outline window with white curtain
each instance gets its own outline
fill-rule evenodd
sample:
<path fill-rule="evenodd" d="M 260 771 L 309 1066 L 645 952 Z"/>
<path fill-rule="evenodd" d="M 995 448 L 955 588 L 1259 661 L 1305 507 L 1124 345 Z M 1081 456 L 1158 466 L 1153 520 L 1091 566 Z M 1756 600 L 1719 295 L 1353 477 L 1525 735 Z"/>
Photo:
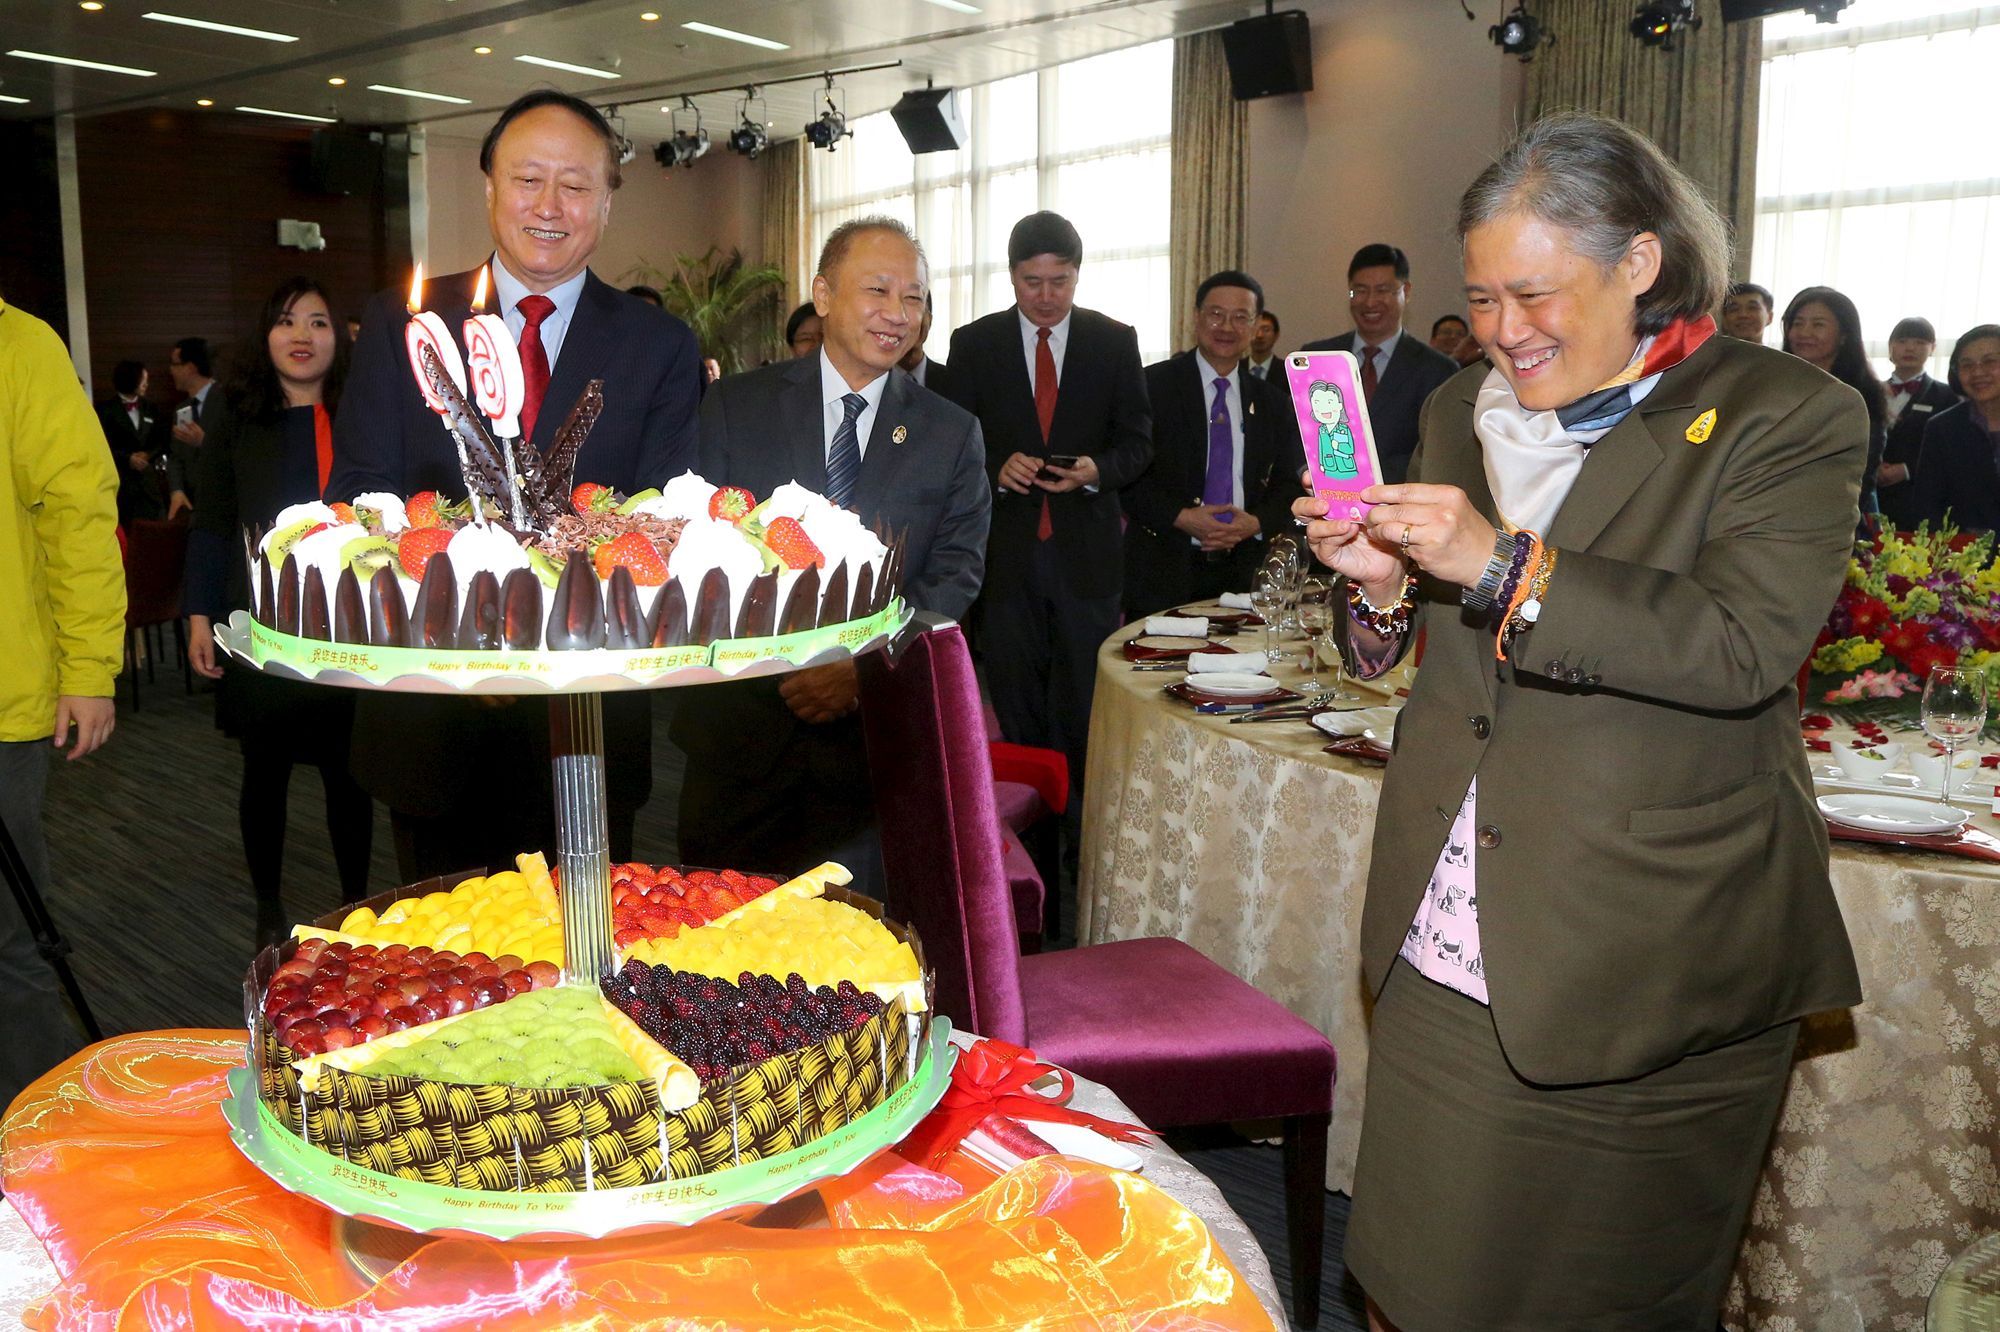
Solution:
<path fill-rule="evenodd" d="M 1007 234 L 1022 216 L 1046 207 L 1074 222 L 1085 245 L 1076 301 L 1136 327 L 1142 357 L 1159 360 L 1170 352 L 1168 236 L 1172 42 L 1162 40 L 958 91 L 967 141 L 959 151 L 912 155 L 887 112 L 859 118 L 834 152 L 811 152 L 814 252 L 838 223 L 867 214 L 888 214 L 913 225 L 928 254 L 935 312 L 929 348 L 943 359 L 954 328 L 1013 303 L 1006 257 Z"/>
<path fill-rule="evenodd" d="M 1875 367 L 1887 374 L 1887 334 L 1902 316 L 1924 316 L 1936 326 L 1940 342 L 1932 373 L 1942 376 L 1954 339 L 1975 324 L 2000 321 L 2000 163 L 1983 128 L 1991 121 L 1996 72 L 2000 72 L 2000 6 L 1956 0 L 1857 0 L 1831 25 L 1795 13 L 1765 19 L 1752 278 L 1773 291 L 1780 309 L 1806 285 L 1831 285 L 1855 300 Z"/>

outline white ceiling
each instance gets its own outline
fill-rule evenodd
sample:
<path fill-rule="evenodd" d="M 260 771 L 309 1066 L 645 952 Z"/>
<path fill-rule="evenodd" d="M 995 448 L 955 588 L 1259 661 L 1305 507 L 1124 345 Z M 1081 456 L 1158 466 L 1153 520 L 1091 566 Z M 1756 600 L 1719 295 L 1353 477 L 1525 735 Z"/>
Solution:
<path fill-rule="evenodd" d="M 152 78 L 74 68 L 0 54 L 0 95 L 25 98 L 25 104 L 0 103 L 0 116 L 93 115 L 154 106 L 195 107 L 198 98 L 212 98 L 218 115 L 246 105 L 374 124 L 425 122 L 444 132 L 477 133 L 504 104 L 529 87 L 552 85 L 622 111 L 642 153 L 672 128 L 663 106 L 681 92 L 720 87 L 731 89 L 694 100 L 717 137 L 734 123 L 742 85 L 824 69 L 900 61 L 900 67 L 838 79 L 849 118 L 887 107 L 908 87 L 970 85 L 1138 43 L 1219 26 L 1264 7 L 1253 0 L 968 0 L 983 12 L 967 14 L 923 0 L 108 0 L 94 13 L 72 0 L 0 0 L 0 53 L 21 49 L 152 70 Z M 772 138 L 793 137 L 820 108 L 818 81 L 764 89 Z M 153 11 L 288 34 L 299 40 L 282 43 L 148 20 Z M 694 20 L 786 43 L 787 50 L 771 51 L 687 30 Z M 466 97 L 464 107 L 368 90 L 372 83 Z M 523 64 L 524 53 L 617 73 L 608 79 Z"/>

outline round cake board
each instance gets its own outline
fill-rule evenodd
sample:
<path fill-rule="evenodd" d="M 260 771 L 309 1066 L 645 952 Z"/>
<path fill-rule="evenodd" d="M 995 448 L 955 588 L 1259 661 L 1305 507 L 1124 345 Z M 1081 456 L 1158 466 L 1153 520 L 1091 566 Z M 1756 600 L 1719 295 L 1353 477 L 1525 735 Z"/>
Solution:
<path fill-rule="evenodd" d="M 844 1175 L 903 1139 L 943 1096 L 958 1050 L 949 1042 L 950 1020 L 934 1017 L 916 1073 L 880 1105 L 859 1118 L 792 1151 L 722 1171 L 635 1187 L 572 1193 L 508 1193 L 453 1188 L 400 1179 L 345 1162 L 293 1135 L 258 1099 L 254 1070 L 244 1065 L 227 1075 L 231 1096 L 222 1106 L 237 1149 L 282 1187 L 311 1198 L 339 1214 L 379 1227 L 427 1235 L 515 1240 L 598 1238 L 687 1225 L 718 1215 L 750 1212 L 788 1199 L 821 1180 Z M 370 1234 L 365 1244 L 372 1256 L 356 1260 L 395 1267 L 408 1253 Z"/>

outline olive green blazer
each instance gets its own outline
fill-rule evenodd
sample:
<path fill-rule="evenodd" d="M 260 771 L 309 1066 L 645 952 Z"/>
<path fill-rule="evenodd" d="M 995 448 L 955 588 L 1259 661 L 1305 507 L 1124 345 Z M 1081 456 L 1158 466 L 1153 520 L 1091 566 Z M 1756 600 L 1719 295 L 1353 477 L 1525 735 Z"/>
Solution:
<path fill-rule="evenodd" d="M 1485 983 L 1500 1041 L 1515 1070 L 1532 1083 L 1565 1084 L 1629 1078 L 1803 1014 L 1859 1002 L 1858 975 L 1827 872 L 1828 843 L 1801 744 L 1795 678 L 1838 592 L 1850 551 L 1869 423 L 1859 395 L 1799 359 L 1718 335 L 1665 374 L 1650 396 L 1592 448 L 1546 539 L 1560 551 L 1539 623 L 1515 639 L 1509 663 L 1495 662 L 1493 631 L 1459 610 L 1459 587 L 1426 581 L 1417 595 L 1428 644 L 1383 783 L 1363 925 L 1363 959 L 1371 992 L 1380 993 L 1472 777 L 1479 776 L 1474 858 Z M 1482 365 L 1456 375 L 1427 400 L 1412 477 L 1462 488 L 1482 514 L 1496 514 L 1471 421 Z M 1705 438 L 1696 422 L 1715 412 Z"/>

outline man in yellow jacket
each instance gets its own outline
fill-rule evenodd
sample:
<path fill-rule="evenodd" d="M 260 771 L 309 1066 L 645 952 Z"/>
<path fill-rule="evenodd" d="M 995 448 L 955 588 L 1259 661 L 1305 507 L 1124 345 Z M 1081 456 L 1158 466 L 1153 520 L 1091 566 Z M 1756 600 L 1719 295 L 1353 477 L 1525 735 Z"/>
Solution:
<path fill-rule="evenodd" d="M 0 301 L 0 644 L 0 814 L 38 887 L 50 882 L 41 811 L 51 745 L 77 760 L 102 745 L 114 726 L 114 681 L 121 663 L 126 595 L 116 532 L 116 476 L 99 427 L 60 339 L 47 324 Z M 81 1045 L 80 1031 L 14 900 L 0 897 L 0 990 L 8 1006 L 0 1046 L 0 1107 L 7 1105 L 29 1082 Z"/>

